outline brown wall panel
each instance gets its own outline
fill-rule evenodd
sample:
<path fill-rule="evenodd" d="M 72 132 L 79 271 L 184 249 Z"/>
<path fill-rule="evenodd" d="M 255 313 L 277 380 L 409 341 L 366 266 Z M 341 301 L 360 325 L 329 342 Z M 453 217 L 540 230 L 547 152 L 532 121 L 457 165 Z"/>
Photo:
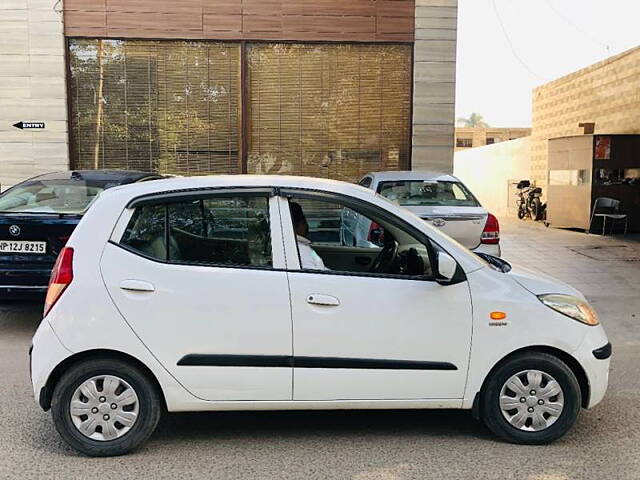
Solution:
<path fill-rule="evenodd" d="M 205 34 L 214 34 L 217 32 L 235 32 L 240 33 L 242 30 L 242 15 L 213 15 L 205 14 L 203 17 L 203 30 Z"/>
<path fill-rule="evenodd" d="M 414 19 L 410 17 L 379 17 L 377 23 L 377 30 L 379 34 L 402 34 L 408 30 L 413 25 Z"/>
<path fill-rule="evenodd" d="M 88 28 L 97 27 L 106 28 L 106 13 L 104 10 L 100 11 L 93 11 L 84 10 L 80 11 L 67 11 L 65 14 L 65 22 L 66 22 L 72 25 L 81 25 Z"/>
<path fill-rule="evenodd" d="M 242 15 L 242 0 L 202 0 L 202 11 L 204 15 Z"/>
<path fill-rule="evenodd" d="M 368 33 L 375 34 L 376 30 L 376 17 L 342 16 L 314 15 L 288 15 L 283 17 L 283 23 L 284 31 L 289 32 L 308 32 L 331 33 L 339 33 L 343 32 L 354 33 Z"/>
<path fill-rule="evenodd" d="M 108 38 L 162 38 L 260 40 L 393 42 L 413 42 L 414 35 L 415 0 L 178 0 L 63 0 L 66 36 L 100 36 Z"/>

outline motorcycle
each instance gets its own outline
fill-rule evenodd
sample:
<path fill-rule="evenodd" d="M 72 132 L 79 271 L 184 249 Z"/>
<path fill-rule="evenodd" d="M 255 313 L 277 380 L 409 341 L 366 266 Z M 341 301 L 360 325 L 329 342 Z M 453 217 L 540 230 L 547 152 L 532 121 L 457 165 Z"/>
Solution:
<path fill-rule="evenodd" d="M 542 188 L 532 186 L 529 180 L 521 180 L 516 187 L 518 189 L 517 212 L 518 218 L 522 220 L 526 217 L 528 217 L 535 221 L 546 221 L 546 202 L 544 205 L 541 200 L 542 194 Z"/>

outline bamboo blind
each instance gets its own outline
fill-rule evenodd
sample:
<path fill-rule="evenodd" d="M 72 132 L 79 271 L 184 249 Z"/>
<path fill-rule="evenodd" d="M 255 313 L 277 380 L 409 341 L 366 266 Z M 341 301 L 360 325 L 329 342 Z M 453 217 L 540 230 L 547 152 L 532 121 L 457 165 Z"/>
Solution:
<path fill-rule="evenodd" d="M 411 81 L 411 47 L 405 45 L 334 44 L 253 44 L 248 52 L 249 94 L 248 173 L 273 173 L 296 174 L 356 181 L 365 171 L 396 170 L 408 164 L 410 133 Z"/>
<path fill-rule="evenodd" d="M 239 134 L 240 44 L 208 42 L 164 42 L 70 39 L 70 48 L 72 129 L 73 133 L 72 168 L 111 168 L 134 169 L 186 175 L 239 172 Z"/>
<path fill-rule="evenodd" d="M 72 148 L 72 169 L 108 168 L 134 169 L 184 175 L 243 172 L 240 142 L 244 135 L 247 143 L 246 170 L 250 173 L 298 174 L 355 181 L 366 171 L 405 169 L 409 164 L 411 91 L 411 46 L 386 44 L 326 44 L 256 43 L 247 45 L 246 132 L 242 131 L 241 102 L 240 43 L 207 42 L 69 39 Z"/>

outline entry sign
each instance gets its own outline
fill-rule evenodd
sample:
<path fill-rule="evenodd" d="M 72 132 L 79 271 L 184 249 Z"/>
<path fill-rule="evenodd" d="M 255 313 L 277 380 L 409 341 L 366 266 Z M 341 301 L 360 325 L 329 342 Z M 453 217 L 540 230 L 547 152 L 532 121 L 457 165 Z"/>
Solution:
<path fill-rule="evenodd" d="M 15 127 L 21 129 L 44 129 L 45 127 L 45 123 L 43 122 L 28 122 L 22 121 L 14 124 L 12 125 Z"/>

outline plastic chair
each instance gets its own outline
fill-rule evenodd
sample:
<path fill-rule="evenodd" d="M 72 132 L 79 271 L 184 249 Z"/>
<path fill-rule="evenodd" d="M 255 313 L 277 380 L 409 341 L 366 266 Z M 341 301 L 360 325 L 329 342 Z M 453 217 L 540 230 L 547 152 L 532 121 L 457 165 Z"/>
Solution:
<path fill-rule="evenodd" d="M 592 224 L 595 217 L 602 217 L 603 221 L 603 227 L 602 234 L 604 237 L 607 219 L 611 219 L 611 232 L 613 235 L 613 230 L 616 223 L 624 221 L 624 236 L 627 232 L 628 222 L 628 215 L 620 213 L 620 201 L 609 197 L 600 197 L 595 200 L 591 216 L 588 233 L 591 231 Z M 598 213 L 598 209 L 601 209 L 601 213 Z"/>

